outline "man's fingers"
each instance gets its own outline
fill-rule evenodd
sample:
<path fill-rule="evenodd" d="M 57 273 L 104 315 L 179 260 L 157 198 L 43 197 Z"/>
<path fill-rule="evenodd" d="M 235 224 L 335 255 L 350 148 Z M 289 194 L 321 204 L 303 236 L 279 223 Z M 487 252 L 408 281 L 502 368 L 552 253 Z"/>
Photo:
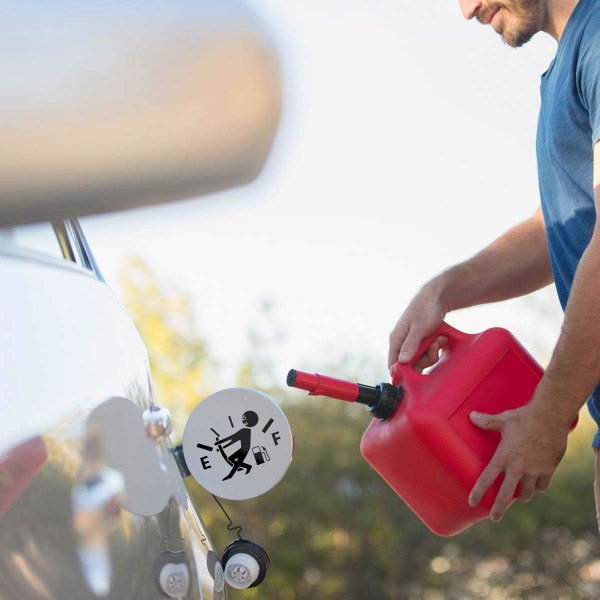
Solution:
<path fill-rule="evenodd" d="M 470 418 L 473 423 L 480 428 L 486 430 L 490 430 L 495 431 L 502 430 L 504 421 L 501 415 L 493 415 L 481 413 L 474 411 L 470 412 Z"/>
<path fill-rule="evenodd" d="M 399 363 L 407 363 L 413 358 L 417 350 L 421 340 L 421 336 L 413 325 L 410 329 L 403 343 L 398 358 Z"/>
<path fill-rule="evenodd" d="M 388 356 L 388 368 L 389 370 L 396 361 L 397 363 L 400 348 L 401 346 L 401 342 L 396 343 L 392 343 L 390 346 Z"/>
<path fill-rule="evenodd" d="M 535 493 L 537 481 L 535 477 L 528 477 L 523 479 L 520 483 L 520 491 L 518 497 L 521 502 L 529 502 L 533 497 Z"/>
<path fill-rule="evenodd" d="M 490 512 L 490 519 L 495 522 L 500 521 L 513 499 L 516 487 L 519 482 L 519 477 L 507 472 L 506 474 L 496 498 L 493 506 Z"/>
<path fill-rule="evenodd" d="M 552 475 L 549 476 L 545 476 L 538 478 L 536 485 L 537 490 L 541 491 L 545 491 L 548 487 L 550 483 Z"/>
<path fill-rule="evenodd" d="M 494 457 L 481 474 L 471 492 L 469 498 L 469 505 L 473 507 L 478 505 L 487 491 L 495 481 L 498 476 L 503 470 L 502 463 Z"/>
<path fill-rule="evenodd" d="M 415 364 L 414 369 L 420 372 L 437 363 L 439 359 L 439 353 L 446 345 L 448 341 L 446 337 L 440 336 L 434 341 L 425 353 Z"/>
<path fill-rule="evenodd" d="M 397 326 L 390 335 L 390 343 L 388 357 L 388 368 L 390 368 L 394 363 L 398 361 L 400 351 L 403 345 L 406 338 L 408 332 L 407 328 Z"/>

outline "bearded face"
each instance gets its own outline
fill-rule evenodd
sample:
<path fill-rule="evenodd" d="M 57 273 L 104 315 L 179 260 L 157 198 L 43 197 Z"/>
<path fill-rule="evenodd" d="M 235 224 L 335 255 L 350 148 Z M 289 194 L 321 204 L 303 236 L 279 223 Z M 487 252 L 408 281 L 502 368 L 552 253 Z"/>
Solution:
<path fill-rule="evenodd" d="M 498 1 L 493 0 L 486 2 L 476 11 L 475 16 L 481 24 L 490 24 L 501 37 L 506 44 L 512 47 L 520 47 L 530 40 L 542 28 L 545 5 L 545 0 L 508 0 Z"/>

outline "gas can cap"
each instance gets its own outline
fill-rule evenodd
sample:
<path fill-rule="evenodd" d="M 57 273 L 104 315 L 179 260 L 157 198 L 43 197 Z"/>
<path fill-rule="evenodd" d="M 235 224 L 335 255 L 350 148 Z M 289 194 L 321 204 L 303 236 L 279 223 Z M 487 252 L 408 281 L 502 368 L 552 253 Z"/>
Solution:
<path fill-rule="evenodd" d="M 232 557 L 227 563 L 224 574 L 225 579 L 230 586 L 236 589 L 245 589 L 251 586 L 257 578 L 260 570 L 258 563 L 255 558 L 245 553 L 239 553 Z"/>

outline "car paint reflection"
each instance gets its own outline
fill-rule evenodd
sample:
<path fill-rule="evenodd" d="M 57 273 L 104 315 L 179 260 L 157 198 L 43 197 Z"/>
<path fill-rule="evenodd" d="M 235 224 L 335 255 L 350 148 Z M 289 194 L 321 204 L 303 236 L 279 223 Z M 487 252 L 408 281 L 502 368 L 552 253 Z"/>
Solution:
<path fill-rule="evenodd" d="M 112 567 L 109 589 L 91 586 L 80 566 L 79 554 L 81 538 L 74 523 L 72 496 L 74 487 L 93 475 L 94 470 L 114 469 L 105 455 L 93 457 L 93 452 L 99 452 L 98 446 L 86 449 L 86 435 L 98 428 L 87 426 L 96 423 L 95 419 L 88 421 L 81 415 L 65 421 L 42 436 L 31 439 L 5 454 L 0 465 L 0 504 L 3 513 L 0 518 L 0 587 L 2 598 L 39 600 L 56 599 L 90 600 L 100 597 L 116 600 L 161 597 L 152 574 L 152 568 L 158 557 L 167 550 L 180 553 L 186 557 L 191 577 L 190 591 L 187 598 L 218 600 L 226 596 L 215 589 L 214 575 L 205 566 L 213 549 L 202 523 L 189 502 L 174 461 L 168 451 L 165 456 L 169 477 L 157 466 L 155 471 L 163 474 L 163 484 L 168 490 L 167 499 L 156 514 L 146 517 L 122 508 L 110 513 L 115 522 L 104 531 L 106 548 Z M 154 443 L 148 439 L 150 454 L 156 462 Z M 142 411 L 129 400 L 121 399 L 129 404 L 139 416 Z"/>
<path fill-rule="evenodd" d="M 0 520 L 6 512 L 17 499 L 46 461 L 47 457 L 46 445 L 40 437 L 35 437 L 18 446 L 0 458 Z"/>

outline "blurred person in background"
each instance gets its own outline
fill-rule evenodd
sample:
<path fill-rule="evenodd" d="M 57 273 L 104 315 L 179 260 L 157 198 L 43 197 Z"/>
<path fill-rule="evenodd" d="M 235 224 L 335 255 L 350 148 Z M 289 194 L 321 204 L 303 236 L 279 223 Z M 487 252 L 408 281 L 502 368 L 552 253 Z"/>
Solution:
<path fill-rule="evenodd" d="M 426 283 L 406 308 L 390 335 L 388 364 L 411 362 L 422 340 L 435 332 L 450 311 L 525 295 L 554 282 L 565 315 L 561 332 L 547 368 L 529 405 L 495 415 L 471 413 L 471 421 L 482 429 L 500 431 L 503 436 L 497 450 L 470 493 L 469 505 L 476 506 L 501 472 L 505 475 L 489 517 L 498 522 L 510 504 L 516 488 L 520 484 L 519 500 L 528 502 L 538 490 L 545 490 L 566 449 L 568 429 L 586 400 L 591 414 L 600 427 L 600 252 L 600 225 L 596 220 L 596 209 L 600 200 L 600 90 L 600 0 L 458 0 L 464 17 L 492 27 L 509 47 L 520 47 L 542 30 L 558 41 L 557 53 L 541 81 L 541 104 L 537 134 L 537 158 L 541 206 L 531 217 L 506 232 L 474 256 L 446 270 Z M 435 363 L 448 340 L 439 335 L 414 367 L 421 370 Z M 595 499 L 600 525 L 600 430 L 591 442 L 596 454 Z M 511 176 L 496 164 L 491 176 Z"/>

